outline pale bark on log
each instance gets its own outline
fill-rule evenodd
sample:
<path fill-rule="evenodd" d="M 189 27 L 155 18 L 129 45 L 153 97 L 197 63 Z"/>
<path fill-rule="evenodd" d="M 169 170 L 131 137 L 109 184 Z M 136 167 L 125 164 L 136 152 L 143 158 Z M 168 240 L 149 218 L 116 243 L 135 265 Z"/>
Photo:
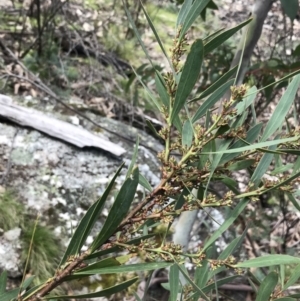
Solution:
<path fill-rule="evenodd" d="M 120 156 L 126 152 L 126 150 L 120 146 L 107 140 L 107 138 L 96 135 L 84 129 L 67 122 L 48 116 L 42 112 L 17 105 L 13 103 L 10 97 L 0 94 L 0 116 L 1 116 L 19 125 L 29 127 L 35 129 L 48 135 L 67 142 L 80 148 L 87 147 L 95 147 L 106 151 L 116 156 Z"/>

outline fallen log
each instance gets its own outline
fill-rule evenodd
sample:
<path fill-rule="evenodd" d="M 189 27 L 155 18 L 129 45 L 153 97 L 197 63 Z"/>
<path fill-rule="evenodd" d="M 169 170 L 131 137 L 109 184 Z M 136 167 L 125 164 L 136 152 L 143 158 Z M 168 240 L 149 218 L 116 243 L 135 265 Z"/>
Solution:
<path fill-rule="evenodd" d="M 116 156 L 120 156 L 126 152 L 126 150 L 117 144 L 110 142 L 107 138 L 96 135 L 84 129 L 67 122 L 48 116 L 43 112 L 21 106 L 13 103 L 12 99 L 10 97 L 0 94 L 0 116 L 1 116 L 19 125 L 29 127 L 53 137 L 67 142 L 80 148 L 87 147 L 95 147 L 106 151 Z"/>

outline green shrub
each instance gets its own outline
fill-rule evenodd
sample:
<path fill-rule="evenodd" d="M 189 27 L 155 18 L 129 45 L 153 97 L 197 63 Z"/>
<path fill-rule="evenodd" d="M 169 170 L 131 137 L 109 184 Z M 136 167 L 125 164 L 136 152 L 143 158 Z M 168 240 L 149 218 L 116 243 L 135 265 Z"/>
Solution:
<path fill-rule="evenodd" d="M 233 79 L 237 71 L 237 66 L 226 73 L 203 92 L 194 94 L 196 83 L 201 76 L 202 64 L 205 56 L 213 51 L 251 20 L 225 31 L 221 31 L 194 41 L 188 41 L 187 33 L 195 20 L 205 8 L 210 0 L 198 1 L 186 0 L 182 6 L 177 19 L 176 34 L 171 52 L 166 51 L 146 11 L 142 8 L 164 55 L 169 64 L 166 70 L 157 70 L 146 49 L 135 25 L 127 9 L 126 10 L 130 24 L 155 71 L 155 82 L 157 94 L 152 93 L 138 76 L 138 78 L 164 120 L 166 125 L 156 134 L 165 142 L 165 149 L 157 155 L 161 163 L 161 181 L 154 189 L 140 173 L 136 161 L 138 149 L 138 140 L 124 183 L 115 194 L 115 200 L 102 228 L 86 251 L 81 250 L 85 243 L 124 165 L 119 168 L 100 199 L 90 207 L 79 224 L 69 244 L 53 277 L 40 286 L 25 292 L 19 300 L 34 301 L 44 298 L 63 298 L 54 294 L 53 290 L 63 282 L 91 276 L 147 271 L 169 267 L 169 283 L 164 286 L 170 290 L 170 300 L 210 300 L 212 294 L 218 295 L 218 288 L 236 278 L 244 268 L 267 268 L 267 275 L 261 279 L 255 279 L 256 301 L 276 300 L 288 293 L 287 288 L 295 283 L 300 275 L 300 258 L 286 255 L 273 254 L 239 262 L 239 258 L 233 256 L 234 252 L 242 243 L 247 231 L 235 238 L 217 256 L 213 249 L 214 244 L 245 210 L 249 203 L 257 201 L 260 195 L 272 191 L 283 191 L 296 208 L 300 209 L 294 195 L 294 185 L 299 177 L 299 147 L 300 133 L 298 129 L 290 129 L 285 118 L 291 108 L 300 83 L 300 75 L 291 74 L 280 81 L 294 77 L 265 126 L 257 122 L 255 116 L 246 124 L 249 109 L 253 109 L 257 88 L 244 85 L 236 87 Z M 178 245 L 164 239 L 174 219 L 185 212 L 227 207 L 227 218 L 213 234 L 192 254 Z M 123 291 L 137 281 L 138 277 L 134 276 L 99 291 L 65 298 L 89 298 L 107 296 Z M 281 157 L 290 154 L 295 156 L 296 164 L 283 175 L 278 167 L 277 173 L 272 166 L 283 167 Z M 244 190 L 240 191 L 233 172 L 241 170 L 248 171 L 249 179 Z M 165 235 L 158 243 L 149 230 L 159 224 L 167 225 Z M 210 184 L 221 181 L 229 190 L 225 195 L 219 196 L 210 189 Z M 135 200 L 138 183 L 145 188 L 145 196 L 140 200 Z M 298 264 L 292 277 L 285 277 L 286 266 Z M 187 258 L 194 265 L 194 273 L 187 272 L 184 263 Z M 9 296 L 16 299 L 18 295 L 3 290 L 0 299 Z M 231 99 L 222 100 L 222 96 L 231 87 Z M 272 181 L 263 177 L 271 172 L 277 178 Z M 0 287 L 5 287 L 5 273 L 0 280 Z M 233 271 L 229 277 L 224 276 L 223 271 Z M 290 294 L 289 300 L 294 300 L 299 296 Z M 118 257 L 114 254 L 121 251 L 126 253 Z M 199 103 L 195 111 L 191 103 Z M 133 257 L 137 258 L 135 263 L 128 263 Z M 150 128 L 155 131 L 154 127 L 149 123 Z M 217 102 L 220 108 L 215 110 Z M 30 285 L 24 282 L 23 287 Z"/>

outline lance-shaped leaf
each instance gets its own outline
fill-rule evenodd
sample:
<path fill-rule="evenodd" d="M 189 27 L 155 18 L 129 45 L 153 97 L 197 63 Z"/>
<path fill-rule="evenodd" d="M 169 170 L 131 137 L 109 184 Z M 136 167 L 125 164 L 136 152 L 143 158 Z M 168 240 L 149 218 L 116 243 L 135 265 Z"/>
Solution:
<path fill-rule="evenodd" d="M 265 277 L 260 286 L 258 292 L 256 299 L 256 301 L 264 301 L 269 300 L 269 299 L 275 288 L 278 282 L 278 274 L 274 272 L 271 272 Z"/>
<path fill-rule="evenodd" d="M 196 40 L 193 44 L 188 55 L 181 74 L 176 93 L 171 115 L 171 123 L 178 114 L 186 102 L 189 95 L 194 87 L 199 75 L 203 59 L 203 44 L 202 40 Z"/>
<path fill-rule="evenodd" d="M 295 136 L 297 137 L 286 138 L 270 141 L 262 142 L 247 146 L 227 150 L 210 152 L 209 154 L 226 154 L 237 153 L 251 150 L 260 149 L 262 149 L 259 151 L 263 151 L 268 152 L 268 150 L 267 149 L 263 150 L 263 148 L 288 142 L 291 142 L 299 140 L 300 138 L 299 136 Z M 207 154 L 206 152 L 202 152 L 202 154 Z M 270 153 L 274 153 L 273 151 L 269 151 Z"/>
<path fill-rule="evenodd" d="M 208 110 L 213 107 L 216 102 L 220 100 L 226 91 L 233 85 L 234 79 L 232 79 L 230 80 L 218 88 L 208 97 L 198 109 L 192 119 L 193 124 L 196 121 L 206 114 L 207 110 Z"/>
<path fill-rule="evenodd" d="M 264 124 L 260 123 L 252 127 L 247 133 L 246 139 L 245 139 L 247 143 L 252 144 L 257 138 L 260 132 L 263 125 Z M 225 154 L 222 158 L 220 164 L 224 164 L 239 155 L 239 153 L 233 153 L 231 154 Z M 230 149 L 234 149 L 247 145 L 243 140 L 239 140 L 235 142 L 234 142 L 230 148 Z"/>
<path fill-rule="evenodd" d="M 212 39 L 204 45 L 204 55 L 211 52 L 212 51 L 222 44 L 222 43 L 226 41 L 239 30 L 250 22 L 251 22 L 252 19 L 249 19 L 238 25 L 237 26 L 230 29 L 221 33 L 217 36 Z"/>
<path fill-rule="evenodd" d="M 157 71 L 155 74 L 155 82 L 157 91 L 160 97 L 161 101 L 167 108 L 169 107 L 170 97 L 167 91 L 164 79 L 163 78 L 159 72 Z"/>
<path fill-rule="evenodd" d="M 186 272 L 184 268 L 181 266 L 177 264 L 178 267 L 182 274 L 185 278 L 190 284 L 199 296 L 201 296 L 204 300 L 209 301 L 209 299 L 205 294 L 192 280 Z"/>
<path fill-rule="evenodd" d="M 206 7 L 210 0 L 196 0 L 198 1 L 186 0 L 182 6 L 178 16 L 177 23 L 176 25 L 177 29 L 181 26 L 181 29 L 179 39 L 181 39 L 189 29 L 196 19 Z"/>
<path fill-rule="evenodd" d="M 100 232 L 92 244 L 91 248 L 91 253 L 101 246 L 110 236 L 114 234 L 119 225 L 127 213 L 133 200 L 139 180 L 139 172 L 138 168 L 135 168 L 131 176 L 126 179 L 119 192 L 117 196 L 105 222 Z"/>
<path fill-rule="evenodd" d="M 235 66 L 227 72 L 215 82 L 211 85 L 204 91 L 198 96 L 192 99 L 190 102 L 194 102 L 195 101 L 200 100 L 208 96 L 212 93 L 217 89 L 219 88 L 235 75 L 237 70 L 237 66 Z"/>
<path fill-rule="evenodd" d="M 93 264 L 87 267 L 77 271 L 72 275 L 71 276 L 83 275 L 104 274 L 125 273 L 129 272 L 142 271 L 147 271 L 165 268 L 170 266 L 174 263 L 168 262 L 151 262 L 149 263 L 142 263 L 125 265 L 104 267 L 98 268 L 96 264 Z"/>
<path fill-rule="evenodd" d="M 275 254 L 277 255 L 268 255 L 244 261 L 233 266 L 239 268 L 254 268 L 267 267 L 271 266 L 285 264 L 283 265 L 290 264 L 300 264 L 300 258 L 291 256 L 289 255 Z"/>
<path fill-rule="evenodd" d="M 51 296 L 44 296 L 43 299 L 85 299 L 89 298 L 106 297 L 117 293 L 122 291 L 126 289 L 138 280 L 138 277 L 135 277 L 135 278 L 125 281 L 119 284 L 97 292 L 79 295 L 75 295 Z"/>
<path fill-rule="evenodd" d="M 263 133 L 261 140 L 262 142 L 265 141 L 272 136 L 279 127 L 281 127 L 290 108 L 294 101 L 296 93 L 299 87 L 300 83 L 300 75 L 296 75 L 281 98 L 272 115 Z"/>
<path fill-rule="evenodd" d="M 152 190 L 152 188 L 150 184 L 146 178 L 141 174 L 139 174 L 139 184 L 141 185 L 149 191 L 151 192 Z"/>
<path fill-rule="evenodd" d="M 221 279 L 220 279 L 215 282 L 210 284 L 203 288 L 203 292 L 207 293 L 216 288 L 216 287 L 220 287 L 220 286 L 225 284 L 228 283 L 232 282 L 234 279 L 238 277 L 238 275 L 233 275 L 235 276 L 231 276 Z"/>
<path fill-rule="evenodd" d="M 254 183 L 254 187 L 257 188 L 262 179 L 263 175 L 265 174 L 269 167 L 273 159 L 274 155 L 275 154 L 269 153 L 265 153 L 260 160 L 260 161 L 251 177 L 251 182 Z M 276 145 L 274 145 L 269 148 L 270 150 L 274 150 L 276 149 Z"/>
<path fill-rule="evenodd" d="M 157 32 L 153 23 L 144 6 L 141 1 L 140 4 L 147 19 L 147 21 L 151 29 L 155 36 L 156 40 L 158 43 L 163 53 L 167 59 L 169 63 L 169 64 L 172 68 L 172 65 L 165 49 Z"/>
<path fill-rule="evenodd" d="M 288 280 L 283 287 L 283 290 L 286 290 L 287 289 L 298 281 L 300 277 L 300 264 L 295 267 L 297 268 L 293 268 L 293 271 L 290 276 Z"/>
<path fill-rule="evenodd" d="M 4 293 L 6 289 L 7 279 L 7 271 L 3 271 L 0 276 L 0 295 Z"/>
<path fill-rule="evenodd" d="M 104 255 L 111 254 L 115 252 L 120 251 L 121 248 L 116 246 L 113 246 L 113 247 L 99 251 L 95 252 L 91 254 L 86 257 L 86 260 L 88 260 L 100 257 Z M 156 235 L 154 234 L 156 233 L 152 233 L 146 235 L 140 236 L 136 238 L 126 242 L 126 244 L 131 245 L 135 245 L 139 244 L 142 240 L 144 241 Z"/>
<path fill-rule="evenodd" d="M 177 301 L 177 297 L 180 292 L 181 289 L 179 275 L 179 270 L 177 265 L 173 265 L 170 267 L 169 276 L 170 294 L 170 296 L 169 301 Z"/>
<path fill-rule="evenodd" d="M 218 258 L 218 260 L 224 260 L 230 256 L 234 252 L 238 250 L 242 244 L 247 233 L 249 224 L 248 224 L 242 235 L 240 237 L 236 237 L 221 253 Z"/>
<path fill-rule="evenodd" d="M 74 234 L 73 235 L 65 253 L 60 263 L 60 267 L 65 263 L 70 255 L 75 255 L 79 253 L 97 219 L 102 210 L 108 196 L 114 184 L 117 177 L 123 168 L 124 164 L 122 164 L 117 171 L 104 192 L 100 199 L 91 206 L 86 213 L 80 222 Z"/>
<path fill-rule="evenodd" d="M 248 199 L 244 199 L 240 201 L 234 209 L 228 216 L 226 219 L 226 221 L 219 227 L 205 244 L 203 248 L 203 252 L 204 251 L 216 241 L 232 224 L 245 208 L 249 201 Z"/>
<path fill-rule="evenodd" d="M 201 266 L 200 267 L 196 267 L 195 274 L 195 282 L 198 287 L 202 289 L 206 284 L 209 279 L 208 280 L 209 273 L 208 275 L 209 267 L 208 262 L 207 260 L 203 260 L 205 261 L 201 262 Z"/>
<path fill-rule="evenodd" d="M 189 148 L 191 146 L 193 139 L 194 136 L 193 127 L 190 120 L 188 120 L 190 119 L 186 120 L 183 126 L 182 133 L 182 145 L 183 147 L 187 147 Z"/>

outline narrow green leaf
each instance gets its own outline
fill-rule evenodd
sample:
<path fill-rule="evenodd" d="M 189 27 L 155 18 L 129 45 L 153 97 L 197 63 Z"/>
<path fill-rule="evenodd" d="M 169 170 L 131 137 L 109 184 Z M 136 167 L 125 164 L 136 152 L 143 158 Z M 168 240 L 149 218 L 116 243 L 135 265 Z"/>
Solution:
<path fill-rule="evenodd" d="M 172 65 L 166 51 L 156 30 L 153 23 L 144 6 L 141 1 L 140 4 L 147 19 L 147 21 L 151 29 L 155 36 L 155 38 L 159 45 L 163 53 L 167 59 L 169 63 L 170 67 L 172 67 Z"/>
<path fill-rule="evenodd" d="M 197 293 L 201 296 L 204 300 L 209 301 L 209 299 L 205 294 L 192 280 L 186 272 L 183 267 L 177 264 L 178 267 L 181 272 L 186 279 L 191 285 L 196 292 Z"/>
<path fill-rule="evenodd" d="M 152 132 L 157 138 L 161 138 L 155 128 L 150 120 L 146 119 L 146 123 L 149 128 Z"/>
<path fill-rule="evenodd" d="M 33 275 L 29 277 L 25 279 L 25 280 L 22 286 L 22 289 L 27 289 L 32 283 L 35 277 L 35 275 Z"/>
<path fill-rule="evenodd" d="M 288 142 L 291 142 L 299 140 L 299 137 L 290 137 L 292 138 L 287 138 L 270 141 L 262 142 L 258 143 L 243 147 L 221 151 L 212 152 L 209 154 L 223 154 L 243 152 L 246 151 L 258 149 L 263 149 L 263 148 Z M 203 153 L 201 154 L 205 154 L 207 153 Z M 266 150 L 265 150 L 266 152 L 268 151 Z"/>
<path fill-rule="evenodd" d="M 87 237 L 98 218 L 100 213 L 113 186 L 117 177 L 123 168 L 124 164 L 122 164 L 117 171 L 107 187 L 104 192 L 100 199 L 91 206 L 83 217 L 78 226 L 74 234 L 73 235 L 65 253 L 61 261 L 59 266 L 62 266 L 67 260 L 69 256 L 79 254 L 82 247 L 85 242 Z"/>
<path fill-rule="evenodd" d="M 187 99 L 195 85 L 198 79 L 203 59 L 203 44 L 202 40 L 196 40 L 192 45 L 189 53 L 188 53 L 186 61 L 183 67 L 182 73 L 179 81 L 175 97 L 174 104 L 171 115 L 171 121 L 173 122 L 174 118 L 178 115 L 181 109 L 184 105 L 186 103 Z"/>
<path fill-rule="evenodd" d="M 139 140 L 139 136 L 137 134 L 136 142 L 133 153 L 131 161 L 127 171 L 126 178 L 126 179 L 131 175 L 137 159 L 138 155 Z"/>
<path fill-rule="evenodd" d="M 4 293 L 6 291 L 7 277 L 7 271 L 3 271 L 0 276 L 0 295 Z"/>
<path fill-rule="evenodd" d="M 132 175 L 126 179 L 119 192 L 117 196 L 105 222 L 100 232 L 92 244 L 90 248 L 92 252 L 101 246 L 116 230 L 123 219 L 127 213 L 134 198 L 139 179 L 139 173 L 138 168 L 135 168 Z"/>
<path fill-rule="evenodd" d="M 182 133 L 182 123 L 180 118 L 178 114 L 177 116 L 175 116 L 173 123 L 176 128 L 179 132 L 180 133 Z"/>
<path fill-rule="evenodd" d="M 294 101 L 296 93 L 298 90 L 300 83 L 300 75 L 296 75 L 281 98 L 272 115 L 268 123 L 267 124 L 260 141 L 262 142 L 265 141 L 272 136 L 279 127 L 281 127 L 290 108 Z"/>
<path fill-rule="evenodd" d="M 194 0 L 187 0 L 185 1 L 184 1 L 178 14 L 176 25 L 177 30 L 178 28 L 178 27 L 182 26 L 184 22 L 188 13 L 191 8 L 193 1 Z"/>
<path fill-rule="evenodd" d="M 17 298 L 19 292 L 19 288 L 15 288 L 17 289 L 14 289 L 7 291 L 2 294 L 0 294 L 0 300 L 3 301 L 10 301 L 15 299 L 16 298 Z"/>
<path fill-rule="evenodd" d="M 209 261 L 205 260 L 201 263 L 201 265 L 200 267 L 196 267 L 195 274 L 195 282 L 198 287 L 202 289 L 206 284 L 208 280 L 209 272 L 208 274 L 209 268 L 208 262 Z"/>
<path fill-rule="evenodd" d="M 134 290 L 133 293 L 133 294 L 136 300 L 139 301 L 143 301 L 137 294 Z"/>
<path fill-rule="evenodd" d="M 239 194 L 240 193 L 238 189 L 238 183 L 236 181 L 229 177 L 225 176 L 224 175 L 221 179 L 221 182 L 225 184 L 228 188 L 236 194 Z"/>
<path fill-rule="evenodd" d="M 254 187 L 257 188 L 261 181 L 264 175 L 268 169 L 273 159 L 274 155 L 269 153 L 265 153 L 260 160 L 260 161 L 254 171 L 254 172 L 251 177 L 250 181 L 253 183 L 254 183 Z M 276 149 L 276 145 L 270 146 L 269 150 L 274 150 Z"/>
<path fill-rule="evenodd" d="M 280 187 L 289 183 L 295 179 L 299 177 L 300 177 L 300 172 L 299 172 L 295 174 L 294 174 L 283 181 L 273 186 L 268 189 L 264 190 L 265 193 L 272 190 L 275 190 Z"/>
<path fill-rule="evenodd" d="M 291 192 L 286 192 L 287 195 L 289 199 L 296 209 L 300 212 L 300 205 L 297 200 Z"/>
<path fill-rule="evenodd" d="M 157 91 L 163 104 L 168 108 L 170 104 L 170 97 L 166 89 L 165 83 L 163 78 L 161 76 L 158 71 L 155 74 L 155 83 Z"/>
<path fill-rule="evenodd" d="M 210 238 L 205 244 L 203 248 L 203 252 L 210 246 L 220 237 L 221 237 L 222 233 L 226 231 L 233 223 L 240 214 L 244 209 L 247 205 L 249 201 L 248 199 L 244 199 L 240 201 L 234 209 L 228 216 L 226 220 L 221 226 L 218 230 L 216 230 Z"/>
<path fill-rule="evenodd" d="M 122 291 L 126 289 L 134 283 L 139 279 L 139 277 L 135 277 L 135 278 L 125 281 L 117 285 L 92 293 L 78 295 L 74 295 L 52 296 L 44 296 L 43 299 L 75 299 L 92 298 L 103 297 L 107 297 L 113 294 L 115 294 Z"/>
<path fill-rule="evenodd" d="M 265 277 L 260 286 L 258 292 L 256 299 L 256 301 L 264 301 L 269 300 L 269 299 L 275 288 L 278 282 L 278 274 L 274 272 L 271 272 Z"/>
<path fill-rule="evenodd" d="M 237 66 L 234 67 L 228 71 L 221 77 L 198 96 L 197 96 L 190 101 L 190 102 L 194 102 L 195 101 L 200 100 L 206 97 L 212 93 L 219 88 L 235 75 L 237 70 Z"/>
<path fill-rule="evenodd" d="M 224 94 L 232 85 L 234 81 L 234 79 L 232 79 L 230 80 L 218 88 L 208 97 L 198 109 L 192 119 L 193 124 L 196 121 L 206 114 L 207 110 L 208 110 L 214 106 L 214 104 L 222 98 Z"/>
<path fill-rule="evenodd" d="M 85 275 L 91 275 L 96 274 L 104 268 L 120 266 L 120 262 L 114 258 L 105 258 L 105 259 L 98 261 L 95 263 L 91 264 L 86 267 L 79 270 L 74 273 L 75 274 L 80 275 L 78 274 Z"/>
<path fill-rule="evenodd" d="M 152 190 L 152 188 L 150 184 L 144 176 L 140 173 L 139 176 L 139 184 L 143 186 L 146 189 L 151 192 Z"/>
<path fill-rule="evenodd" d="M 228 166 L 228 170 L 232 171 L 241 170 L 245 169 L 251 166 L 255 163 L 255 160 L 253 159 L 248 159 L 246 160 L 238 161 Z"/>
<path fill-rule="evenodd" d="M 235 276 L 230 276 L 216 281 L 216 282 L 210 284 L 203 288 L 203 292 L 207 293 L 211 291 L 212 290 L 213 290 L 217 287 L 219 287 L 227 283 L 229 283 L 233 281 L 234 279 L 238 277 L 238 275 L 233 275 Z"/>
<path fill-rule="evenodd" d="M 288 163 L 288 164 L 280 166 L 272 171 L 271 174 L 271 175 L 275 175 L 286 172 L 287 171 L 293 168 L 294 164 L 290 163 Z"/>
<path fill-rule="evenodd" d="M 245 230 L 244 230 L 242 235 L 240 237 L 236 237 L 221 253 L 218 258 L 218 260 L 224 260 L 227 258 L 240 248 L 243 242 L 245 237 L 248 230 L 248 224 Z"/>
<path fill-rule="evenodd" d="M 185 1 L 188 2 L 185 6 L 183 5 L 181 10 L 185 10 L 183 12 L 179 14 L 177 21 L 177 30 L 181 24 L 182 25 L 179 37 L 179 39 L 183 39 L 182 38 L 189 29 L 196 19 L 201 13 L 205 8 L 210 1 L 211 0 L 199 0 L 195 1 Z"/>
<path fill-rule="evenodd" d="M 293 173 L 295 173 L 300 170 L 300 158 L 299 156 L 294 164 Z"/>
<path fill-rule="evenodd" d="M 285 284 L 282 289 L 285 290 L 287 289 L 298 281 L 300 277 L 300 264 L 295 267 L 297 268 L 293 268 L 292 272 L 289 279 L 288 280 Z"/>
<path fill-rule="evenodd" d="M 91 254 L 86 257 L 86 260 L 88 260 L 101 257 L 101 256 L 114 253 L 120 250 L 120 248 L 116 246 L 110 248 L 95 252 Z M 125 243 L 130 245 L 130 244 L 134 245 L 138 244 L 143 240 L 145 240 L 155 236 L 155 233 L 151 233 L 151 234 L 144 235 L 131 240 Z"/>
<path fill-rule="evenodd" d="M 83 275 L 104 274 L 125 273 L 137 271 L 149 271 L 159 269 L 166 268 L 172 265 L 174 263 L 170 262 L 151 262 L 147 263 L 144 263 L 132 264 L 117 266 L 106 267 L 99 269 L 97 267 L 86 270 L 82 269 L 75 272 L 74 275 Z"/>
<path fill-rule="evenodd" d="M 253 19 L 249 19 L 234 27 L 221 33 L 217 36 L 208 42 L 204 45 L 204 55 L 211 52 L 219 46 L 224 42 L 226 41 L 239 30 L 250 22 Z"/>
<path fill-rule="evenodd" d="M 169 301 L 177 301 L 177 296 L 181 289 L 180 289 L 179 270 L 177 265 L 174 264 L 170 267 L 169 276 L 170 294 Z"/>
<path fill-rule="evenodd" d="M 242 101 L 236 104 L 235 108 L 237 111 L 237 115 L 240 115 L 245 112 L 246 109 L 252 104 L 253 104 L 255 99 L 258 92 L 256 87 L 254 86 L 248 90 L 245 96 Z"/>
<path fill-rule="evenodd" d="M 148 96 L 149 96 L 152 101 L 159 111 L 161 109 L 161 105 L 160 104 L 156 98 L 150 90 L 144 83 L 140 76 L 140 74 L 139 76 L 133 67 L 132 68 L 133 71 L 136 76 L 136 77 L 143 87 L 144 89 L 144 91 L 146 91 Z"/>
<path fill-rule="evenodd" d="M 252 127 L 247 133 L 246 139 L 245 139 L 249 144 L 253 144 L 253 143 L 257 138 L 261 130 L 263 124 L 261 123 L 259 123 Z M 238 153 L 233 153 L 231 154 L 225 154 L 222 158 L 220 164 L 224 164 L 231 160 L 240 154 Z M 231 149 L 235 149 L 247 145 L 243 140 L 239 140 L 235 142 L 234 142 L 230 148 Z"/>
<path fill-rule="evenodd" d="M 300 262 L 300 258 L 295 257 L 288 255 L 276 254 L 278 255 L 268 255 L 244 261 L 235 265 L 235 267 L 240 268 L 252 268 L 266 267 L 283 264 L 299 264 Z"/>
<path fill-rule="evenodd" d="M 296 301 L 296 299 L 289 297 L 284 297 L 280 298 L 274 299 L 274 301 Z"/>
<path fill-rule="evenodd" d="M 183 126 L 182 133 L 182 145 L 183 147 L 187 147 L 189 148 L 191 146 L 193 139 L 194 136 L 193 127 L 190 120 L 188 120 L 190 119 L 186 120 Z"/>
<path fill-rule="evenodd" d="M 148 60 L 154 69 L 155 69 L 154 65 L 149 54 L 145 45 L 142 40 L 138 30 L 133 19 L 129 10 L 126 4 L 126 1 L 122 0 L 125 11 L 129 22 L 143 50 Z"/>

